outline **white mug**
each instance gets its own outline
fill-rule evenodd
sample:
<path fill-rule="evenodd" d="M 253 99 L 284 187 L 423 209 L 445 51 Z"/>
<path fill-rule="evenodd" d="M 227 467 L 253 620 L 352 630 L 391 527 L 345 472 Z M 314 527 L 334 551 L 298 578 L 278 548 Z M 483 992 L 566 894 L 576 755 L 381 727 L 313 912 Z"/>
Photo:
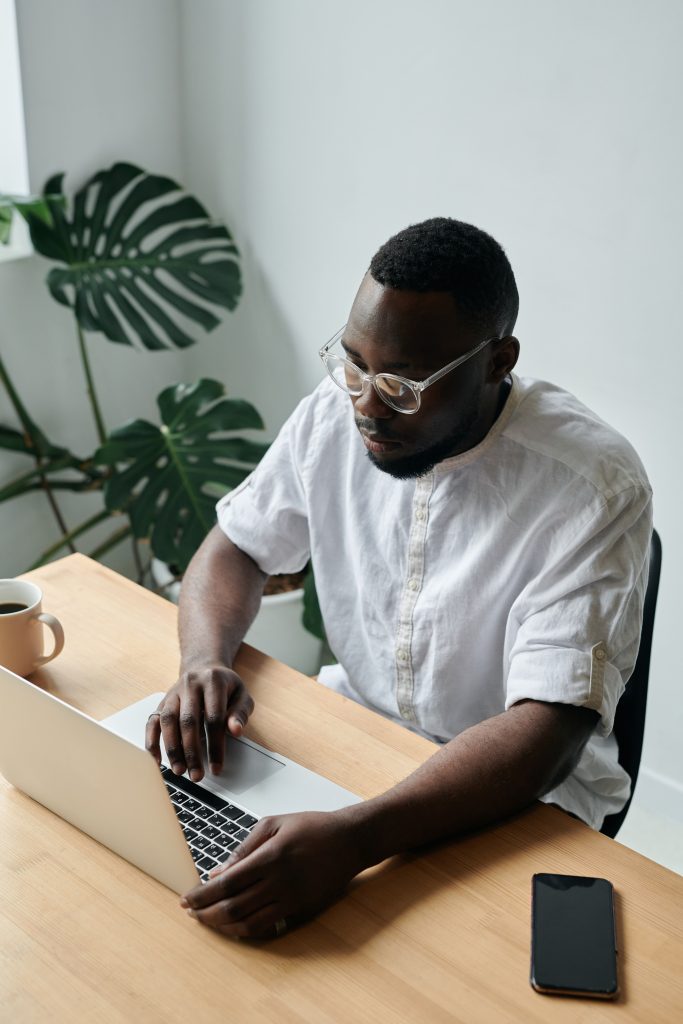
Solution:
<path fill-rule="evenodd" d="M 41 610 L 42 592 L 35 584 L 17 579 L 0 579 L 0 664 L 21 676 L 26 676 L 58 655 L 64 646 L 64 633 L 61 625 L 55 617 Z M 54 648 L 48 656 L 43 654 L 43 623 L 49 627 L 54 636 Z"/>

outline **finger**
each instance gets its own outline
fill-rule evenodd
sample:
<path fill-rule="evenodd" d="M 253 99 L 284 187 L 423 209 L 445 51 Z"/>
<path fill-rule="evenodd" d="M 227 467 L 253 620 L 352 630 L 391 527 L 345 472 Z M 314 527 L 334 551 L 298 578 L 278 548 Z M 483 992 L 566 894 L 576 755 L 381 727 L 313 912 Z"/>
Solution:
<path fill-rule="evenodd" d="M 154 757 L 158 765 L 161 766 L 160 737 L 161 733 L 160 714 L 160 708 L 148 718 L 145 731 L 145 747 Z"/>
<path fill-rule="evenodd" d="M 258 868 L 249 867 L 247 871 L 237 871 L 237 864 L 234 869 L 230 868 L 209 879 L 205 884 L 197 886 L 181 898 L 181 905 L 187 909 L 201 909 L 217 902 L 237 896 L 264 880 L 264 872 Z"/>
<path fill-rule="evenodd" d="M 216 929 L 233 925 L 267 906 L 273 901 L 269 891 L 271 886 L 263 880 L 242 893 L 234 897 L 218 901 L 203 908 L 189 910 L 188 914 L 205 925 Z"/>
<path fill-rule="evenodd" d="M 227 936 L 238 938 L 259 939 L 271 939 L 277 936 L 276 922 L 283 921 L 289 926 L 291 918 L 286 916 L 283 912 L 281 904 L 274 902 L 258 910 L 253 914 L 233 924 L 227 924 L 220 926 L 219 930 Z"/>
<path fill-rule="evenodd" d="M 259 822 L 248 836 L 232 854 L 222 863 L 209 870 L 210 879 L 235 866 L 253 853 L 267 841 L 275 835 L 278 829 L 278 822 L 276 818 L 265 818 Z"/>
<path fill-rule="evenodd" d="M 204 741 L 204 712 L 201 691 L 193 686 L 188 684 L 184 689 L 181 700 L 179 719 L 183 753 L 189 776 L 193 781 L 198 782 L 203 778 L 204 772 L 201 754 Z"/>
<path fill-rule="evenodd" d="M 210 905 L 216 902 L 236 896 L 262 881 L 267 875 L 267 865 L 263 863 L 263 859 L 255 855 L 246 861 L 236 862 L 231 857 L 222 870 L 210 878 L 206 883 L 196 886 L 181 898 L 181 906 L 186 908 L 199 909 Z"/>
<path fill-rule="evenodd" d="M 206 906 L 220 899 L 229 898 L 257 883 L 267 874 L 270 862 L 274 859 L 266 841 L 274 836 L 278 827 L 278 818 L 264 818 L 256 825 L 250 835 L 232 855 L 220 866 L 211 870 L 208 882 L 195 887 L 181 898 L 181 906 L 196 908 Z M 245 846 L 249 847 L 245 855 L 241 852 Z"/>
<path fill-rule="evenodd" d="M 246 725 L 248 720 L 254 709 L 254 702 L 241 680 L 231 695 L 228 705 L 228 730 L 234 736 L 239 736 Z"/>
<path fill-rule="evenodd" d="M 213 670 L 211 680 L 204 692 L 204 713 L 208 743 L 208 758 L 212 772 L 218 774 L 222 769 L 224 757 L 226 721 L 228 701 L 228 689 L 226 685 L 225 672 L 220 670 Z"/>
<path fill-rule="evenodd" d="M 180 732 L 178 717 L 180 705 L 180 700 L 177 694 L 169 695 L 160 707 L 160 725 L 167 757 L 173 771 L 177 774 L 182 774 L 186 769 Z"/>

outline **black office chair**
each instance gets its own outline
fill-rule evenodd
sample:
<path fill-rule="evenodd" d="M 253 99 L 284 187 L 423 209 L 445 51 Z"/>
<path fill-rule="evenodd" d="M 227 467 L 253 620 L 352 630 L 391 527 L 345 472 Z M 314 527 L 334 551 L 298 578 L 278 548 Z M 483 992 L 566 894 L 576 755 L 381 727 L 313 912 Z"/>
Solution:
<path fill-rule="evenodd" d="M 644 603 L 642 634 L 635 667 L 617 707 L 614 723 L 614 731 L 619 747 L 619 762 L 631 778 L 631 795 L 621 812 L 606 816 L 601 829 L 602 833 L 612 838 L 616 836 L 627 814 L 635 788 L 639 770 L 643 742 L 652 638 L 660 575 L 662 550 L 661 541 L 657 532 L 653 530 L 650 552 L 649 574 Z"/>

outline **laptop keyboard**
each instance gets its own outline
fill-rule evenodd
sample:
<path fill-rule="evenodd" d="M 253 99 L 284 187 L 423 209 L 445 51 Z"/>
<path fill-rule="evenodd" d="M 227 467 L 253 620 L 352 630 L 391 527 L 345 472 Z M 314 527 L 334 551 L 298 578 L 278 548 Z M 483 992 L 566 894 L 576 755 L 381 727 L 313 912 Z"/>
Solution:
<path fill-rule="evenodd" d="M 217 865 L 223 863 L 248 835 L 258 820 L 236 804 L 227 801 L 183 776 L 178 776 L 162 765 L 161 770 L 164 781 L 202 881 L 207 882 L 209 871 Z"/>

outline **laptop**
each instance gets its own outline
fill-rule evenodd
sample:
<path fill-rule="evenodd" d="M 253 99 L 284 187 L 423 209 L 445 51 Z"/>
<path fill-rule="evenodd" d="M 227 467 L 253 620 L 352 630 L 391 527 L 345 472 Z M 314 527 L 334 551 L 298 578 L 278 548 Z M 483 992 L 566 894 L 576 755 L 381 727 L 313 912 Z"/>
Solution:
<path fill-rule="evenodd" d="M 164 694 L 156 693 L 99 722 L 15 674 L 0 665 L 0 772 L 17 788 L 180 895 L 205 880 L 211 867 L 224 861 L 237 848 L 262 816 L 308 810 L 334 810 L 361 801 L 358 796 L 300 765 L 245 738 L 226 737 L 225 767 L 219 776 L 206 775 L 200 784 L 172 774 L 162 745 L 162 770 L 143 745 L 147 716 L 157 708 Z"/>

